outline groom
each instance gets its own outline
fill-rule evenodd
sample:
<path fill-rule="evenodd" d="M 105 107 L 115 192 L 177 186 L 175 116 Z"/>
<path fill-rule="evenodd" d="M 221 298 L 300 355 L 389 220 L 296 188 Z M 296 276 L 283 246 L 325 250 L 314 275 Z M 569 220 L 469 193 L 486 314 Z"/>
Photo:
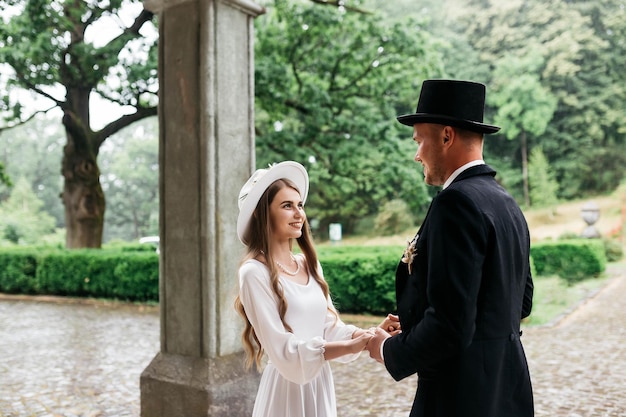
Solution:
<path fill-rule="evenodd" d="M 451 80 L 425 80 L 422 86 L 416 113 L 397 117 L 400 123 L 413 127 L 413 138 L 418 147 L 415 160 L 423 165 L 425 181 L 430 185 L 443 187 L 432 203 L 419 231 L 407 248 L 396 272 L 396 297 L 402 332 L 392 337 L 381 329 L 367 345 L 371 357 L 383 363 L 395 381 L 418 373 L 418 386 L 410 417 L 530 417 L 534 415 L 532 390 L 528 367 L 521 341 L 520 321 L 531 313 L 533 286 L 529 262 L 530 239 L 526 221 L 517 203 L 495 180 L 495 171 L 482 161 L 483 135 L 497 132 L 499 127 L 483 123 L 485 86 L 474 82 Z"/>

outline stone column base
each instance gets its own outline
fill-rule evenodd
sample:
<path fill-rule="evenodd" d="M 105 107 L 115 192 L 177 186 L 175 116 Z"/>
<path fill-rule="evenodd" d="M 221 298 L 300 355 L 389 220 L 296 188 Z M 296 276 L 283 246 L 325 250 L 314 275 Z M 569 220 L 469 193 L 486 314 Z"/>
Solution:
<path fill-rule="evenodd" d="M 143 372 L 140 379 L 141 393 L 141 417 L 189 417 L 226 416 L 231 417 L 251 415 L 255 396 L 250 393 L 256 393 L 261 375 L 253 369 L 247 373 L 244 369 L 244 356 L 240 353 L 213 359 L 159 353 Z"/>

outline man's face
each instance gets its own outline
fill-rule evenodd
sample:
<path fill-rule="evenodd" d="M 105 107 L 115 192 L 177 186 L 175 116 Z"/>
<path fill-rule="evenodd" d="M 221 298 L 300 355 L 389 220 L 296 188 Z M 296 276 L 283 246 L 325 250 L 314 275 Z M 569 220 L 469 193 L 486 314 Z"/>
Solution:
<path fill-rule="evenodd" d="M 425 181 L 427 184 L 435 186 L 444 185 L 446 178 L 446 169 L 444 155 L 444 143 L 443 126 L 434 124 L 424 123 L 414 124 L 413 140 L 419 146 L 413 160 L 423 165 Z"/>

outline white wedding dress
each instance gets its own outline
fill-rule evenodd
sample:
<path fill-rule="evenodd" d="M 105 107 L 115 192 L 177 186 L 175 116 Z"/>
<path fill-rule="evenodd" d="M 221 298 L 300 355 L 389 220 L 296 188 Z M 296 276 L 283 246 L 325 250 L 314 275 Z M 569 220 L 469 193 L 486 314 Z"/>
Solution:
<path fill-rule="evenodd" d="M 319 285 L 310 275 L 307 285 L 298 284 L 280 275 L 280 279 L 288 305 L 285 320 L 292 328 L 293 333 L 286 331 L 279 317 L 277 299 L 272 290 L 269 281 L 269 271 L 262 263 L 255 260 L 249 260 L 243 264 L 239 271 L 240 297 L 246 313 L 269 359 L 263 373 L 254 406 L 253 417 L 332 417 L 337 415 L 333 378 L 329 364 L 325 359 L 323 346 L 326 341 L 349 340 L 357 327 L 350 325 L 346 325 L 328 310 L 328 305 L 334 310 L 331 300 L 325 298 Z M 359 354 L 354 354 L 335 359 L 342 362 L 348 362 L 358 358 Z"/>

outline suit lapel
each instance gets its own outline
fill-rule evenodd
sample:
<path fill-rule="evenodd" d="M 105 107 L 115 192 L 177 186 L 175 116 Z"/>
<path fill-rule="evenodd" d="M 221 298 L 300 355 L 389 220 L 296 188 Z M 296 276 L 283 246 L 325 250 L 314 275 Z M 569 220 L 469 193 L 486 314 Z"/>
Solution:
<path fill-rule="evenodd" d="M 409 272 L 407 263 L 400 261 L 396 271 L 396 293 L 397 303 L 399 302 L 398 295 L 402 293 L 404 290 L 407 280 L 411 274 Z M 415 247 L 419 238 L 422 234 L 422 231 L 427 222 L 431 209 L 436 198 L 435 196 L 431 202 L 428 209 L 425 217 L 416 234 L 409 244 Z M 413 259 L 411 263 L 413 263 L 417 260 Z"/>

